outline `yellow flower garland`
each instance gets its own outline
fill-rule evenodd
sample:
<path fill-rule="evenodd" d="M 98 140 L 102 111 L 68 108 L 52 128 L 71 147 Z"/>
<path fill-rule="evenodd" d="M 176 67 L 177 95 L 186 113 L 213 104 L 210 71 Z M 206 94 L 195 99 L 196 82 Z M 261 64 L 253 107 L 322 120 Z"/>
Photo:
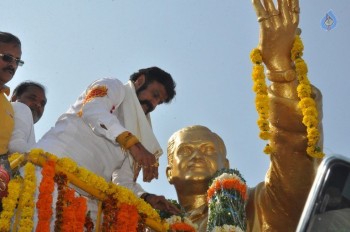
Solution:
<path fill-rule="evenodd" d="M 10 231 L 11 223 L 11 218 L 13 217 L 18 201 L 18 196 L 19 198 L 22 183 L 22 179 L 20 177 L 16 177 L 12 179 L 11 179 L 8 185 L 8 194 L 6 198 L 5 196 L 2 200 L 3 209 L 0 215 L 0 231 Z"/>
<path fill-rule="evenodd" d="M 312 88 L 307 76 L 308 71 L 307 66 L 305 62 L 302 58 L 303 52 L 304 47 L 301 39 L 299 35 L 297 35 L 294 42 L 293 47 L 291 51 L 291 57 L 294 62 L 299 83 L 297 88 L 298 96 L 300 99 L 298 106 L 301 110 L 303 115 L 303 124 L 306 126 L 307 132 L 308 143 L 307 152 L 308 155 L 315 158 L 323 158 L 324 154 L 317 145 L 320 138 L 320 134 L 318 130 L 318 123 L 319 125 L 318 116 L 318 112 L 315 101 L 311 96 Z"/>
<path fill-rule="evenodd" d="M 291 51 L 291 58 L 295 65 L 299 84 L 297 88 L 298 96 L 300 99 L 298 106 L 301 110 L 303 117 L 303 124 L 306 126 L 308 142 L 307 153 L 310 157 L 320 158 L 324 157 L 324 154 L 317 145 L 320 138 L 320 134 L 317 128 L 319 123 L 318 118 L 318 112 L 315 101 L 311 96 L 312 88 L 307 76 L 308 69 L 305 61 L 301 58 L 303 54 L 303 49 L 304 47 L 300 37 L 297 35 L 293 44 L 293 47 Z M 252 78 L 254 83 L 253 89 L 256 94 L 256 107 L 259 117 L 257 123 L 260 130 L 260 137 L 264 140 L 270 139 L 270 128 L 268 119 L 269 115 L 269 108 L 267 90 L 267 88 L 265 79 L 264 68 L 260 49 L 254 48 L 251 53 L 250 57 L 253 64 Z M 273 152 L 272 148 L 268 143 L 264 150 L 265 153 L 270 154 Z"/>
<path fill-rule="evenodd" d="M 250 57 L 253 64 L 252 77 L 254 85 L 253 86 L 253 90 L 256 94 L 255 103 L 258 114 L 258 118 L 257 123 L 260 130 L 259 137 L 264 140 L 269 140 L 271 135 L 270 132 L 270 128 L 268 119 L 269 117 L 269 106 L 268 101 L 269 101 L 267 93 L 267 87 L 265 77 L 263 62 L 260 50 L 256 48 L 251 51 Z M 271 145 L 267 144 L 263 152 L 271 155 L 272 151 Z"/>
<path fill-rule="evenodd" d="M 19 202 L 18 210 L 20 214 L 21 218 L 19 222 L 19 231 L 28 231 L 28 232 L 32 231 L 34 225 L 33 221 L 34 209 L 34 204 L 35 206 L 34 200 L 36 188 L 36 184 L 35 167 L 33 164 L 28 162 L 24 167 L 24 183 Z"/>

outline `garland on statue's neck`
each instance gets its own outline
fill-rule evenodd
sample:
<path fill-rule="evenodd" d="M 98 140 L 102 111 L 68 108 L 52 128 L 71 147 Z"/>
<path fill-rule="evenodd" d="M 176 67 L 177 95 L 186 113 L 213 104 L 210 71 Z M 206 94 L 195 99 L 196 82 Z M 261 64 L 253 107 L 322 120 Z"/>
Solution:
<path fill-rule="evenodd" d="M 246 222 L 246 213 L 245 209 L 248 197 L 248 190 L 246 182 L 237 169 L 222 169 L 215 173 L 209 185 L 209 188 L 207 192 L 207 197 L 209 212 L 208 218 L 207 231 L 214 232 L 228 231 L 237 232 L 246 231 L 247 227 Z"/>
<path fill-rule="evenodd" d="M 308 143 L 307 150 L 306 149 L 308 155 L 315 158 L 321 158 L 325 155 L 317 145 L 320 138 L 320 134 L 318 128 L 319 121 L 318 120 L 318 112 L 315 101 L 311 96 L 312 92 L 312 88 L 307 76 L 308 69 L 306 63 L 302 58 L 304 46 L 299 35 L 296 35 L 291 52 L 291 58 L 295 65 L 298 81 L 297 93 L 300 100 L 298 104 L 303 116 L 302 122 L 306 127 Z M 269 118 L 269 109 L 267 89 L 265 78 L 263 62 L 261 52 L 259 49 L 256 48 L 251 51 L 250 57 L 253 64 L 252 78 L 254 83 L 253 89 L 256 94 L 256 107 L 259 117 L 257 121 L 260 131 L 260 138 L 264 140 L 270 140 L 271 135 L 268 118 Z M 267 154 L 273 153 L 273 149 L 268 143 L 263 151 Z"/>

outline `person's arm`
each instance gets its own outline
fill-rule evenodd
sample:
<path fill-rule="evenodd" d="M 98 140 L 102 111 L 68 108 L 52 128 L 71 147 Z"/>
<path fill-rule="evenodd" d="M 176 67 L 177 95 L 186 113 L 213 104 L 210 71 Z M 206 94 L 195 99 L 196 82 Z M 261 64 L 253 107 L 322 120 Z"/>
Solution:
<path fill-rule="evenodd" d="M 158 163 L 154 155 L 147 151 L 137 138 L 123 127 L 116 115 L 112 113 L 114 110 L 118 110 L 125 97 L 125 91 L 124 86 L 118 79 L 100 79 L 90 85 L 74 107 L 78 112 L 78 116 L 82 118 L 85 123 L 98 135 L 106 138 L 115 144 L 119 144 L 124 149 L 129 151 L 137 164 L 133 176 L 135 181 L 142 167 L 143 170 L 144 181 L 150 182 L 153 178 L 158 178 Z"/>
<path fill-rule="evenodd" d="M 9 154 L 17 152 L 22 153 L 27 152 L 31 146 L 35 144 L 35 139 L 33 119 L 32 113 L 28 106 L 22 103 L 18 102 L 13 102 L 12 104 L 14 111 L 14 128 L 9 145 Z"/>
<path fill-rule="evenodd" d="M 102 136 L 109 140 L 116 145 L 117 141 L 116 140 L 117 136 L 126 131 L 127 131 L 121 124 L 119 120 L 115 114 L 113 114 L 114 110 L 117 110 L 123 100 L 125 96 L 125 92 L 123 84 L 119 80 L 115 79 L 111 79 L 105 78 L 96 81 L 89 86 L 81 96 L 73 107 L 77 112 L 78 116 L 90 127 L 95 134 Z"/>
<path fill-rule="evenodd" d="M 306 152 L 307 146 L 307 139 L 306 128 L 302 122 L 302 114 L 297 105 L 299 101 L 297 90 L 298 81 L 296 76 L 295 67 L 291 59 L 291 49 L 298 30 L 299 16 L 299 2 L 295 0 L 288 1 L 284 0 L 278 1 L 278 7 L 274 5 L 273 1 L 264 1 L 264 5 L 258 0 L 252 0 L 260 23 L 260 37 L 259 46 L 271 85 L 268 90 L 269 98 L 269 118 L 271 135 L 270 144 L 273 150 L 270 156 L 270 166 L 265 178 L 265 182 L 256 189 L 255 196 L 256 212 L 263 230 L 286 231 L 295 231 L 299 219 L 315 175 L 317 166 L 321 160 L 308 156 Z M 322 125 L 321 93 L 314 87 L 312 96 L 318 104 L 319 118 L 318 128 L 322 138 Z M 320 139 L 318 145 L 322 150 L 322 139 Z"/>

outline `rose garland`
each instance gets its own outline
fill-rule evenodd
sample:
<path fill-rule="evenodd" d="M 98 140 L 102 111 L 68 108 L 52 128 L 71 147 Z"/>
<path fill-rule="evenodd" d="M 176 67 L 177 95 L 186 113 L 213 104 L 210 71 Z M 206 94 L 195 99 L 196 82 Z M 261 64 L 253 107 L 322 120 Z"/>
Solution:
<path fill-rule="evenodd" d="M 1 232 L 10 231 L 11 223 L 11 218 L 13 217 L 16 206 L 17 206 L 18 198 L 19 197 L 22 183 L 22 179 L 18 177 L 14 177 L 16 178 L 11 179 L 8 185 L 8 195 L 2 199 L 2 203 L 3 209 L 1 212 L 0 217 L 0 230 Z"/>
<path fill-rule="evenodd" d="M 36 187 L 36 182 L 35 167 L 32 163 L 28 162 L 24 167 L 24 183 L 18 206 L 18 214 L 20 214 L 21 218 L 19 222 L 19 231 L 28 231 L 28 232 L 32 231 L 32 230 L 34 226 L 33 218 L 34 212 L 34 207 L 35 203 L 34 202 Z"/>
<path fill-rule="evenodd" d="M 324 154 L 317 145 L 320 138 L 320 134 L 317 128 L 318 124 L 318 112 L 315 101 L 311 96 L 312 88 L 307 76 L 308 69 L 306 63 L 302 58 L 304 46 L 299 35 L 296 35 L 291 52 L 291 58 L 295 65 L 299 84 L 297 88 L 298 96 L 300 99 L 298 106 L 301 110 L 303 117 L 303 123 L 306 127 L 308 141 L 307 154 L 312 157 L 319 158 L 324 157 Z M 253 89 L 256 94 L 256 108 L 258 112 L 259 118 L 257 122 L 260 130 L 260 137 L 265 140 L 267 140 L 271 137 L 268 119 L 269 115 L 268 111 L 269 107 L 268 101 L 267 88 L 265 78 L 263 62 L 260 50 L 256 48 L 251 51 L 250 57 L 253 64 L 252 78 L 254 83 Z M 270 154 L 273 152 L 272 148 L 268 143 L 264 150 L 265 153 Z"/>
<path fill-rule="evenodd" d="M 108 232 L 112 232 L 116 231 L 116 216 L 117 210 L 116 203 L 114 202 L 112 197 L 108 197 L 103 203 L 103 216 L 102 231 Z M 124 226 L 126 225 L 121 225 Z"/>
<path fill-rule="evenodd" d="M 56 214 L 55 227 L 54 225 L 55 231 L 61 231 L 61 228 L 63 223 L 63 219 L 62 212 L 63 214 L 64 204 L 65 204 L 64 200 L 67 184 L 67 176 L 62 173 L 60 173 L 55 175 L 54 179 L 55 183 L 56 181 L 58 194 L 56 202 Z"/>
<path fill-rule="evenodd" d="M 222 169 L 217 172 L 212 179 L 207 192 L 208 196 L 207 198 L 208 202 L 209 211 L 207 231 L 233 231 L 233 232 L 246 230 L 246 214 L 245 207 L 248 199 L 247 186 L 245 181 L 237 169 Z M 229 228 L 232 230 L 224 230 Z"/>
<path fill-rule="evenodd" d="M 53 160 L 47 160 L 47 161 L 43 166 L 41 173 L 42 173 L 42 180 L 39 187 L 39 193 L 38 200 L 36 205 L 38 210 L 38 223 L 36 229 L 37 232 L 49 232 L 50 230 L 50 220 L 53 212 L 51 206 L 53 201 L 53 197 L 52 194 L 54 190 L 54 188 L 55 182 L 54 184 L 55 168 L 56 162 Z"/>
<path fill-rule="evenodd" d="M 92 220 L 90 211 L 86 214 L 85 218 L 84 229 L 85 227 L 85 232 L 92 232 L 94 228 L 94 224 Z"/>

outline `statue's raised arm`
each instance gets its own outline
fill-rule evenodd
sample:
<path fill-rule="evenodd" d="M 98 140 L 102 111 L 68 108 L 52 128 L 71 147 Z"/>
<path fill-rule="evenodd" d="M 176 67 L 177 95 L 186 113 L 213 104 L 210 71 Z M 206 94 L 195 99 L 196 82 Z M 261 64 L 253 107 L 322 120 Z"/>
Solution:
<path fill-rule="evenodd" d="M 300 8 L 298 0 L 278 0 L 278 6 L 274 4 L 273 0 L 253 0 L 253 4 L 256 11 L 260 29 L 260 35 L 258 47 L 264 64 L 266 68 L 266 75 L 272 84 L 267 88 L 268 104 L 268 115 L 267 119 L 269 126 L 268 132 L 270 152 L 270 166 L 264 181 L 251 191 L 247 207 L 247 214 L 249 231 L 295 231 L 297 224 L 310 189 L 319 163 L 321 159 L 310 156 L 307 151 L 312 150 L 309 154 L 315 154 L 322 149 L 322 126 L 321 122 L 322 116 L 321 100 L 322 96 L 319 90 L 309 84 L 304 86 L 309 89 L 306 97 L 300 88 L 300 83 L 307 80 L 307 66 L 302 60 L 304 67 L 300 68 L 300 57 L 293 57 L 294 42 L 296 37 L 301 32 L 298 28 Z M 300 102 L 304 97 L 313 102 L 314 106 L 308 109 L 301 107 Z M 309 113 L 312 123 L 307 122 L 305 115 Z M 313 130 L 316 134 L 316 140 L 310 136 Z M 302 51 L 297 56 L 302 55 Z"/>
<path fill-rule="evenodd" d="M 255 9 L 260 27 L 260 35 L 258 48 L 261 50 L 263 60 L 268 70 L 273 72 L 278 71 L 284 71 L 292 69 L 293 65 L 291 59 L 291 51 L 294 39 L 298 29 L 299 17 L 300 9 L 298 0 L 278 0 L 278 7 L 274 6 L 273 0 L 264 0 L 264 6 L 260 0 L 253 0 L 253 4 Z"/>

